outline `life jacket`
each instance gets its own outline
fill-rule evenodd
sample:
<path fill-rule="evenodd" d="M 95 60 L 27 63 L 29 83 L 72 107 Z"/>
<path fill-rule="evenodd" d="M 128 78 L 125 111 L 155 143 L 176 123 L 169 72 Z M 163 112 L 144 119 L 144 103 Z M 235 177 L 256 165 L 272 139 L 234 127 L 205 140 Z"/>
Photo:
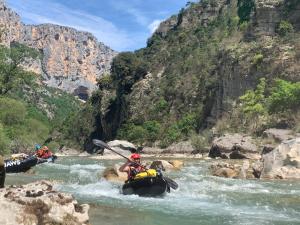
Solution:
<path fill-rule="evenodd" d="M 52 152 L 48 150 L 48 152 L 44 151 L 44 152 L 41 158 L 46 159 L 51 157 L 52 156 Z"/>
<path fill-rule="evenodd" d="M 39 149 L 36 153 L 37 157 L 42 158 L 42 157 L 44 154 L 44 150 L 43 149 Z"/>
<path fill-rule="evenodd" d="M 132 163 L 130 165 L 129 164 L 130 170 L 128 174 L 128 180 L 134 179 L 137 174 L 144 171 L 144 168 L 141 166 L 135 163 Z"/>
<path fill-rule="evenodd" d="M 49 150 L 47 150 L 49 149 L 44 147 L 40 149 L 39 149 L 36 154 L 37 156 L 37 157 L 41 158 L 46 159 L 52 156 L 52 152 Z"/>

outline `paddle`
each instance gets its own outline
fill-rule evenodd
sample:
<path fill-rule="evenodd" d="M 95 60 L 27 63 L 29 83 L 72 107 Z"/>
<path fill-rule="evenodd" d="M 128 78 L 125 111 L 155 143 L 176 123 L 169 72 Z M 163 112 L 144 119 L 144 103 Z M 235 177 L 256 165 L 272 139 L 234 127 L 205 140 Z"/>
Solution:
<path fill-rule="evenodd" d="M 120 156 L 128 160 L 129 161 L 133 161 L 131 160 L 127 157 L 114 150 L 106 143 L 102 141 L 97 139 L 94 139 L 92 140 L 95 145 L 110 150 Z M 165 180 L 169 186 L 170 187 L 175 190 L 178 188 L 178 184 L 173 180 L 172 179 L 167 177 L 163 177 L 164 181 Z M 136 162 L 132 162 L 135 163 L 145 169 L 147 168 L 142 165 Z"/>

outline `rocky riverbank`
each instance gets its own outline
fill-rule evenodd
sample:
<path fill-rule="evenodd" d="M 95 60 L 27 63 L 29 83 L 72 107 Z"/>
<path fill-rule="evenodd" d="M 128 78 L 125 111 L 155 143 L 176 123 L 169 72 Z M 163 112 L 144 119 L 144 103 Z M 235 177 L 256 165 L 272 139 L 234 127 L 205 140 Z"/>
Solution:
<path fill-rule="evenodd" d="M 89 205 L 85 204 L 81 205 L 71 196 L 73 195 L 58 192 L 53 189 L 54 184 L 48 181 L 38 181 L 30 184 L 18 186 L 10 186 L 0 190 L 0 212 L 1 224 L 12 225 L 27 225 L 40 224 L 63 225 L 85 225 L 89 224 L 89 217 L 88 215 Z"/>

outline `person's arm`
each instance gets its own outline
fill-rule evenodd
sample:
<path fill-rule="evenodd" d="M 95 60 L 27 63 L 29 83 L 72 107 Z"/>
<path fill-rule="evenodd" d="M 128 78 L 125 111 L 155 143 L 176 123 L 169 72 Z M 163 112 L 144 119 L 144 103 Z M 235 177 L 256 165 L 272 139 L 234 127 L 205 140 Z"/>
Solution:
<path fill-rule="evenodd" d="M 130 166 L 129 166 L 131 162 L 132 161 L 128 161 L 122 165 L 119 169 L 120 172 L 128 172 L 130 170 Z"/>

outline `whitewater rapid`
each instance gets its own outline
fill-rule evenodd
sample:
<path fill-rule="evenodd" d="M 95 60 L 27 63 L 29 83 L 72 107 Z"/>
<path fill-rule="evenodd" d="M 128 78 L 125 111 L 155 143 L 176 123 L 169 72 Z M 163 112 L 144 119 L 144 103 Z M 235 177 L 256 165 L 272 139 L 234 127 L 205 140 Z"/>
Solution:
<path fill-rule="evenodd" d="M 105 225 L 129 224 L 134 225 L 153 225 L 157 224 L 168 225 L 190 225 L 194 224 L 217 225 L 237 224 L 242 225 L 295 225 L 300 224 L 300 184 L 296 181 L 268 181 L 229 179 L 210 176 L 208 169 L 211 162 L 202 160 L 186 160 L 184 168 L 180 171 L 164 173 L 179 184 L 179 189 L 168 194 L 162 198 L 143 198 L 133 195 L 125 196 L 120 193 L 121 184 L 106 181 L 101 176 L 106 167 L 111 166 L 120 161 L 111 160 L 99 161 L 86 158 L 64 158 L 53 164 L 45 164 L 35 167 L 35 179 L 51 179 L 60 181 L 55 187 L 59 191 L 71 193 L 82 203 L 88 203 L 92 205 L 91 222 L 94 225 L 100 224 Z"/>

